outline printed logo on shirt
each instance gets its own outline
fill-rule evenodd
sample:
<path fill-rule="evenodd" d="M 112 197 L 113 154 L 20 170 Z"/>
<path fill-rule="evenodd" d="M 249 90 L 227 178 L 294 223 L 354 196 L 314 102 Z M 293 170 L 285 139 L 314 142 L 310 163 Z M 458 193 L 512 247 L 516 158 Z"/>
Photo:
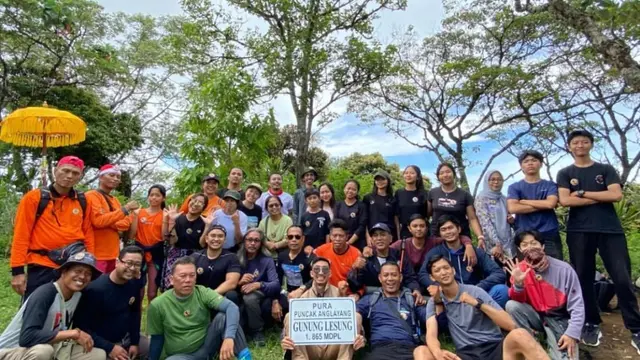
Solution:
<path fill-rule="evenodd" d="M 204 272 L 204 269 L 202 267 L 198 267 L 197 270 L 197 274 L 200 275 Z"/>
<path fill-rule="evenodd" d="M 412 200 L 415 204 L 416 203 L 418 202 L 418 198 L 417 197 L 413 197 Z"/>
<path fill-rule="evenodd" d="M 356 213 L 355 212 L 351 212 L 350 215 L 351 218 L 355 218 L 356 217 Z"/>
<path fill-rule="evenodd" d="M 317 218 L 317 219 L 319 223 L 319 228 L 323 228 L 324 224 L 326 220 L 326 218 L 322 217 L 321 217 Z"/>
<path fill-rule="evenodd" d="M 253 275 L 256 279 L 259 275 L 259 273 L 258 269 L 256 269 L 253 274 Z"/>
<path fill-rule="evenodd" d="M 190 228 L 189 227 L 186 231 L 187 234 L 192 234 L 193 232 L 194 231 Z"/>
<path fill-rule="evenodd" d="M 375 202 L 375 200 L 371 200 L 370 203 L 372 206 Z"/>
<path fill-rule="evenodd" d="M 409 315 L 409 311 L 403 308 L 400 309 L 400 314 L 403 319 L 406 320 L 408 319 Z"/>
<path fill-rule="evenodd" d="M 452 208 L 456 206 L 457 205 L 457 201 L 455 199 L 443 198 L 439 198 L 438 201 L 438 205 L 439 207 Z"/>
<path fill-rule="evenodd" d="M 602 175 L 597 175 L 595 178 L 595 182 L 598 184 L 604 184 L 604 176 Z"/>
<path fill-rule="evenodd" d="M 309 227 L 311 225 L 310 221 L 306 221 L 305 224 L 306 227 Z"/>
<path fill-rule="evenodd" d="M 247 216 L 247 224 L 248 228 L 253 228 L 258 226 L 258 218 L 255 216 Z"/>
<path fill-rule="evenodd" d="M 147 218 L 146 217 L 142 217 L 141 219 L 140 217 L 140 221 L 143 225 L 144 224 L 147 222 Z"/>
<path fill-rule="evenodd" d="M 131 305 L 134 303 L 135 299 L 135 297 L 131 297 L 129 300 L 128 304 Z"/>
<path fill-rule="evenodd" d="M 304 266 L 305 265 L 301 264 L 300 263 L 299 268 L 301 271 L 304 270 Z"/>
<path fill-rule="evenodd" d="M 81 212 L 80 211 L 78 208 L 74 208 L 72 211 L 72 214 L 77 215 Z"/>
<path fill-rule="evenodd" d="M 570 180 L 570 184 L 574 186 L 578 186 L 579 184 L 579 180 L 575 178 L 574 178 Z"/>
<path fill-rule="evenodd" d="M 304 266 L 301 264 L 298 266 L 291 264 L 282 264 L 281 266 L 283 270 L 285 276 L 287 280 L 287 286 L 301 286 L 303 283 L 302 275 L 301 272 Z"/>
<path fill-rule="evenodd" d="M 191 314 L 192 313 L 188 310 L 185 310 L 183 314 L 185 317 L 189 317 Z"/>

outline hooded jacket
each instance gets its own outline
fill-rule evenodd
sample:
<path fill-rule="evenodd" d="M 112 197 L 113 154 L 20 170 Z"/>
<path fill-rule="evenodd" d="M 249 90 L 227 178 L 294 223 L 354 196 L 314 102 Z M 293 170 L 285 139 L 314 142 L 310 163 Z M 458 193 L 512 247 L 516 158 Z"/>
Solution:
<path fill-rule="evenodd" d="M 424 288 L 435 284 L 430 278 L 427 268 L 428 260 L 435 255 L 440 255 L 450 260 L 451 263 L 455 270 L 455 279 L 461 284 L 474 285 L 488 292 L 494 285 L 505 284 L 506 276 L 504 272 L 482 249 L 474 248 L 477 258 L 477 263 L 473 268 L 471 272 L 467 270 L 468 262 L 463 260 L 465 248 L 464 246 L 454 252 L 447 247 L 446 242 L 440 245 L 435 247 L 428 252 L 419 272 L 419 279 L 420 283 Z"/>
<path fill-rule="evenodd" d="M 376 253 L 374 249 L 374 254 L 367 259 L 364 268 L 360 269 L 353 269 L 349 272 L 347 280 L 350 288 L 352 292 L 356 292 L 366 286 L 377 287 L 381 286 L 378 276 L 381 270 L 381 266 Z M 405 258 L 402 267 L 402 274 L 403 278 L 402 282 L 402 286 L 410 289 L 411 291 L 416 290 L 420 290 L 418 279 L 412 267 L 408 258 Z M 385 260 L 400 263 L 400 251 L 395 249 L 389 248 L 389 253 Z"/>

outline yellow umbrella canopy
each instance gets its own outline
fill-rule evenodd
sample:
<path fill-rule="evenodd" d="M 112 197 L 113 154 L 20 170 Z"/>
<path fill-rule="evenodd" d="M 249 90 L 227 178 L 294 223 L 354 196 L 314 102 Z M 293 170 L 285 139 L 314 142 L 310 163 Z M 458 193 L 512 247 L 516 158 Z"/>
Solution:
<path fill-rule="evenodd" d="M 41 147 L 43 159 L 41 169 L 42 185 L 46 186 L 47 181 L 46 176 L 46 153 L 48 147 L 62 147 L 77 144 L 84 141 L 86 137 L 86 125 L 83 120 L 70 112 L 49 108 L 45 102 L 42 107 L 29 107 L 16 110 L 4 118 L 0 124 L 0 140 L 7 142 L 16 146 Z"/>
<path fill-rule="evenodd" d="M 69 112 L 50 108 L 45 104 L 41 107 L 30 107 L 19 109 L 5 117 L 1 124 L 0 131 L 0 140 L 10 143 L 17 146 L 38 147 L 43 147 L 43 155 L 48 147 L 59 147 L 77 144 L 85 140 L 86 134 L 86 125 L 83 120 Z"/>

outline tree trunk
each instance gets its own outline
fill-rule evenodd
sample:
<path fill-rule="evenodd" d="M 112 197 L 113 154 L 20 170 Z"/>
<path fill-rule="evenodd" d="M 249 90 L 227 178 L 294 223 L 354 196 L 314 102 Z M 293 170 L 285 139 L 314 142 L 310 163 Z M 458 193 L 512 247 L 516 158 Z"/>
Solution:
<path fill-rule="evenodd" d="M 305 169 L 308 150 L 308 144 L 306 130 L 306 126 L 298 124 L 296 135 L 297 136 L 296 147 L 296 156 L 294 164 L 296 180 L 296 184 L 299 186 L 302 186 L 302 182 L 301 177 Z"/>

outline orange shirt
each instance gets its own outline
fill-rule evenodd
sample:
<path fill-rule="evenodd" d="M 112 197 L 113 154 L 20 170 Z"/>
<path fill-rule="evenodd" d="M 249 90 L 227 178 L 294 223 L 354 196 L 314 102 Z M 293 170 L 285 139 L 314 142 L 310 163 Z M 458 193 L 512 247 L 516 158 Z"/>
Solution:
<path fill-rule="evenodd" d="M 94 235 L 91 223 L 91 206 L 87 203 L 87 208 L 84 214 L 80 203 L 77 199 L 75 191 L 71 191 L 68 196 L 59 195 L 52 186 L 48 189 L 51 193 L 51 199 L 36 223 L 36 215 L 40 199 L 40 189 L 31 190 L 24 195 L 19 204 L 16 215 L 14 231 L 11 249 L 10 265 L 14 275 L 24 273 L 23 267 L 28 264 L 35 264 L 57 269 L 56 264 L 45 255 L 37 254 L 29 250 L 54 250 L 80 240 L 84 241 L 87 251 L 94 253 Z"/>
<path fill-rule="evenodd" d="M 361 256 L 361 252 L 357 248 L 350 245 L 347 251 L 342 254 L 338 254 L 334 251 L 332 243 L 327 243 L 316 248 L 314 252 L 316 256 L 325 258 L 330 261 L 331 275 L 329 282 L 332 285 L 338 287 L 339 281 L 347 281 L 347 276 L 355 261 Z"/>
<path fill-rule="evenodd" d="M 160 211 L 152 215 L 150 215 L 147 209 L 140 209 L 138 217 L 136 236 L 136 241 L 146 247 L 149 247 L 163 241 L 162 231 L 163 211 Z M 151 254 L 146 252 L 145 259 L 147 262 L 151 261 Z"/>
<path fill-rule="evenodd" d="M 95 240 L 95 256 L 97 260 L 115 260 L 118 256 L 120 249 L 120 239 L 119 232 L 128 230 L 131 223 L 131 219 L 125 215 L 117 198 L 103 193 L 97 190 L 91 190 L 86 193 L 87 203 L 92 209 L 92 214 L 91 221 L 93 228 Z M 110 207 L 106 199 L 109 199 Z"/>
<path fill-rule="evenodd" d="M 205 217 L 217 210 L 222 208 L 225 203 L 221 198 L 216 195 L 212 197 L 208 198 L 208 202 L 206 207 L 202 214 Z M 187 214 L 189 209 L 189 203 L 193 195 L 193 194 L 187 197 L 181 206 L 179 210 L 181 212 L 184 214 Z"/>

